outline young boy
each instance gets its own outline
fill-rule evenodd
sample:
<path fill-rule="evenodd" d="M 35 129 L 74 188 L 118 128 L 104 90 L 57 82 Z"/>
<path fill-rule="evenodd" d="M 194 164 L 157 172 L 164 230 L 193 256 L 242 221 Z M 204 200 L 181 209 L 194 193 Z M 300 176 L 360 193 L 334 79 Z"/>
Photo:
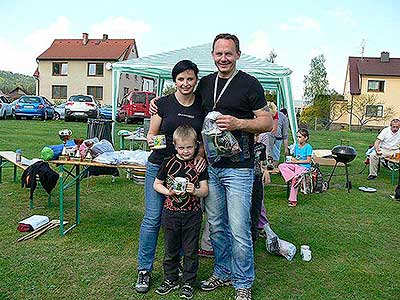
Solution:
<path fill-rule="evenodd" d="M 178 276 L 180 260 L 180 252 L 182 248 L 184 254 L 183 263 L 183 273 L 181 293 L 180 297 L 184 299 L 193 299 L 193 286 L 195 282 L 199 263 L 197 253 L 202 218 L 202 214 L 199 197 L 204 197 L 208 195 L 208 174 L 206 170 L 200 173 L 195 169 L 194 162 L 194 157 L 197 141 L 197 135 L 195 131 L 192 127 L 186 125 L 180 126 L 174 131 L 173 137 L 173 141 L 177 154 L 169 158 L 165 159 L 161 166 L 154 183 L 154 190 L 167 196 L 164 205 L 162 217 L 162 225 L 164 229 L 164 234 L 165 254 L 163 263 L 165 279 L 161 286 L 156 291 L 157 294 L 164 295 L 179 288 L 179 283 Z M 178 191 L 176 185 L 178 177 L 185 178 L 187 182 L 186 191 Z"/>

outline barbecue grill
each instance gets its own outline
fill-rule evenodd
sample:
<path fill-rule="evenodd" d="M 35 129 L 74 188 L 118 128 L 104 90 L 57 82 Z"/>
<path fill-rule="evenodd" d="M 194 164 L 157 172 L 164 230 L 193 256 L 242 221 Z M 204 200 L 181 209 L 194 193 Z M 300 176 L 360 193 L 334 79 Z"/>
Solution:
<path fill-rule="evenodd" d="M 346 186 L 349 193 L 352 186 L 351 182 L 349 179 L 348 170 L 348 166 L 347 164 L 352 161 L 356 158 L 357 154 L 356 150 L 352 147 L 348 145 L 343 145 L 343 144 L 335 146 L 331 151 L 333 156 L 335 160 L 335 164 L 331 174 L 328 180 L 328 186 L 334 173 L 338 163 L 342 163 L 345 165 L 346 177 Z"/>

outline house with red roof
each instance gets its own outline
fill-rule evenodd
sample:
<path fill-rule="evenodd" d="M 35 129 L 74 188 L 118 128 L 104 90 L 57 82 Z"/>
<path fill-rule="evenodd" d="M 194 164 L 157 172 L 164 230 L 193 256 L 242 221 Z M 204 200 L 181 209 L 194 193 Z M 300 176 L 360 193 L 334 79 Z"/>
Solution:
<path fill-rule="evenodd" d="M 50 47 L 37 57 L 37 62 L 38 66 L 33 76 L 37 79 L 36 90 L 38 95 L 42 95 L 53 100 L 65 100 L 70 96 L 76 94 L 87 94 L 92 95 L 103 104 L 111 104 L 112 100 L 112 77 L 111 64 L 115 62 L 136 58 L 138 57 L 136 43 L 134 39 L 109 39 L 107 34 L 103 34 L 103 39 L 89 39 L 88 33 L 83 33 L 82 39 L 55 39 L 50 46 Z M 131 90 L 141 90 L 143 83 L 142 77 L 136 75 L 123 73 L 120 78 L 119 95 L 127 94 Z"/>
<path fill-rule="evenodd" d="M 346 72 L 346 78 L 344 86 L 344 99 L 350 105 L 356 101 L 362 95 L 374 95 L 376 102 L 370 105 L 366 105 L 365 112 L 368 116 L 373 117 L 373 121 L 369 122 L 367 126 L 379 127 L 388 126 L 390 119 L 384 119 L 385 111 L 388 107 L 392 107 L 394 111 L 393 117 L 400 117 L 400 58 L 391 58 L 389 52 L 381 52 L 381 57 L 349 57 Z M 347 124 L 351 123 L 353 127 L 359 125 L 358 121 L 355 117 L 350 117 L 350 114 L 346 114 L 335 123 Z"/>

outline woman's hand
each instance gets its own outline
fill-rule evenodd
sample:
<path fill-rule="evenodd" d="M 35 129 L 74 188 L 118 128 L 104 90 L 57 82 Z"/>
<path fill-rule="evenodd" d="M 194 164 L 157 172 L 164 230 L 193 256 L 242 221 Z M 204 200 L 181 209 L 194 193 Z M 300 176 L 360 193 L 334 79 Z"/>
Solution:
<path fill-rule="evenodd" d="M 207 164 L 205 159 L 201 156 L 199 155 L 194 158 L 195 168 L 198 173 L 200 173 L 205 170 Z"/>
<path fill-rule="evenodd" d="M 152 134 L 149 133 L 147 136 L 147 142 L 150 149 L 153 150 L 154 144 L 154 136 L 156 135 Z"/>

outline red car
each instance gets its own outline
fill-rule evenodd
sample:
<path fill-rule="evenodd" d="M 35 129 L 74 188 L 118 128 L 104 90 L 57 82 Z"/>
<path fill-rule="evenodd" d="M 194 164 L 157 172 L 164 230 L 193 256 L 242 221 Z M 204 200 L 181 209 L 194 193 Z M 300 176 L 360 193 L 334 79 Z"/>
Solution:
<path fill-rule="evenodd" d="M 150 113 L 149 111 L 150 101 L 157 96 L 154 92 L 136 91 L 132 91 L 125 95 L 121 100 L 118 105 L 118 110 L 117 121 L 126 123 L 133 122 L 143 122 L 143 118 L 150 118 Z"/>

